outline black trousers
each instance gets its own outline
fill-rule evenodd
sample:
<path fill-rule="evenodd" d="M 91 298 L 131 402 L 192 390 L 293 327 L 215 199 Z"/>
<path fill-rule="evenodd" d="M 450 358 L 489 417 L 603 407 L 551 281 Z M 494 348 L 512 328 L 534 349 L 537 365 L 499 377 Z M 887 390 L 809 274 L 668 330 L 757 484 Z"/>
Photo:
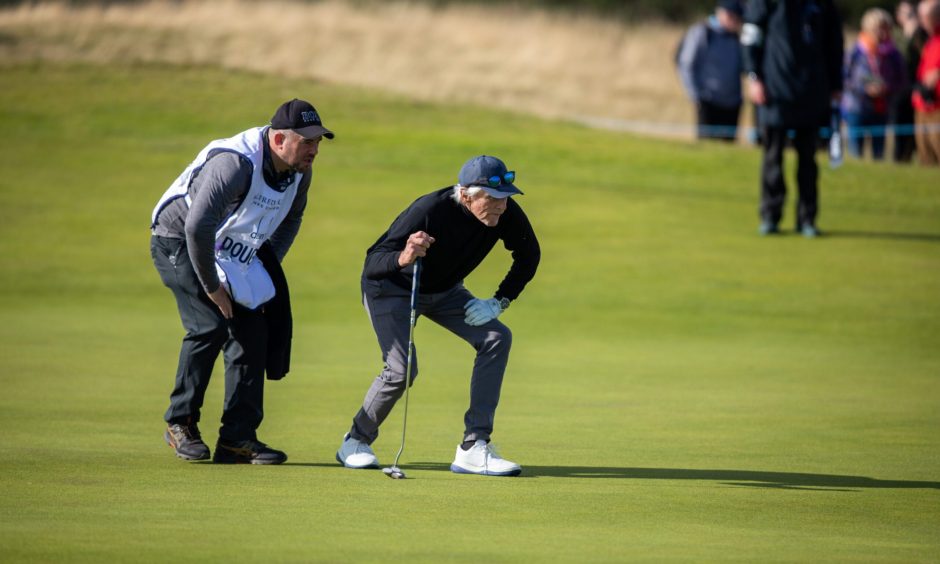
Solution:
<path fill-rule="evenodd" d="M 795 131 L 792 143 L 798 155 L 797 178 L 799 197 L 797 204 L 796 224 L 797 230 L 804 225 L 815 225 L 818 208 L 818 168 L 815 158 L 817 147 L 817 128 L 807 128 L 791 129 L 776 127 L 763 127 L 762 132 L 762 143 L 764 152 L 761 175 L 761 199 L 759 211 L 762 221 L 778 224 L 782 216 L 786 193 L 783 163 L 783 154 L 788 142 L 788 131 Z"/>
<path fill-rule="evenodd" d="M 735 141 L 740 110 L 740 105 L 730 108 L 724 108 L 701 100 L 697 106 L 697 138 L 702 139 L 718 139 L 730 142 Z"/>
<path fill-rule="evenodd" d="M 233 319 L 227 321 L 202 288 L 189 257 L 185 240 L 152 236 L 151 241 L 151 253 L 154 264 L 163 282 L 174 295 L 183 327 L 186 333 L 182 341 L 174 387 L 170 397 L 170 404 L 164 418 L 169 423 L 180 422 L 189 418 L 198 421 L 213 367 L 218 356 L 222 351 L 225 365 L 225 395 L 219 437 L 227 441 L 239 441 L 256 438 L 256 431 L 263 418 L 263 393 L 267 340 L 267 323 L 260 309 L 253 311 L 235 303 Z"/>
<path fill-rule="evenodd" d="M 904 126 L 908 126 L 914 123 L 914 111 L 911 100 L 912 93 L 912 89 L 909 87 L 898 93 L 894 106 L 894 113 L 893 120 L 896 125 Z M 894 141 L 894 153 L 893 157 L 895 162 L 904 163 L 911 162 L 916 148 L 915 134 L 906 132 L 901 134 L 895 134 Z"/>

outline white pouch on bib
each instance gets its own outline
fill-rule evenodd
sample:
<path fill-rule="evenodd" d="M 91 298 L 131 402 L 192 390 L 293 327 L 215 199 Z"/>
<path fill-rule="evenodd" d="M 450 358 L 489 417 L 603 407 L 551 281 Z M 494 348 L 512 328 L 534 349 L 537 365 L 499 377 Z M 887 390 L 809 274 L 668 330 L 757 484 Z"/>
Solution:
<path fill-rule="evenodd" d="M 272 299 L 275 295 L 276 291 L 273 283 L 261 260 L 255 257 L 244 270 L 238 262 L 223 260 L 216 260 L 216 269 L 221 283 L 226 285 L 233 300 L 250 309 L 254 310 Z"/>

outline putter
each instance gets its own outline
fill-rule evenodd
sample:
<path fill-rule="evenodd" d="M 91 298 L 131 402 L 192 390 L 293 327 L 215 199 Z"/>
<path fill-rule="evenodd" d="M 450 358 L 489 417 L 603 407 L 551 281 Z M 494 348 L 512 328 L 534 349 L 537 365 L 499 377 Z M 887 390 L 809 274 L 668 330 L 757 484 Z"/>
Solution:
<path fill-rule="evenodd" d="M 383 473 L 393 479 L 406 479 L 406 474 L 398 467 L 399 460 L 404 450 L 407 425 L 407 420 L 409 393 L 412 381 L 412 371 L 414 330 L 416 323 L 416 312 L 421 265 L 421 261 L 419 257 L 414 264 L 414 268 L 410 301 L 410 314 L 408 347 L 406 367 L 406 383 L 401 444 L 393 465 L 383 469 Z"/>

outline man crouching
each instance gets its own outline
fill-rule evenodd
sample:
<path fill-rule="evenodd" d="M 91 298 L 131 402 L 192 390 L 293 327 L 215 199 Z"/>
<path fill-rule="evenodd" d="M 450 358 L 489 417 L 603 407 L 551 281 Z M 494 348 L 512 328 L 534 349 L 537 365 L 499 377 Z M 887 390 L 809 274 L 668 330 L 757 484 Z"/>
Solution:
<path fill-rule="evenodd" d="M 338 461 L 348 468 L 378 468 L 378 461 L 370 446 L 378 438 L 379 428 L 405 390 L 408 334 L 410 326 L 410 292 L 415 261 L 423 258 L 416 314 L 425 316 L 468 342 L 477 351 L 471 378 L 469 410 L 465 414 L 465 431 L 451 468 L 453 472 L 498 476 L 515 476 L 522 471 L 518 464 L 498 457 L 489 443 L 512 338 L 509 328 L 497 320 L 535 275 L 540 258 L 540 247 L 525 212 L 510 196 L 523 194 L 513 183 L 516 177 L 499 158 L 478 155 L 461 168 L 457 184 L 420 197 L 398 216 L 387 231 L 368 249 L 361 282 L 364 304 L 382 351 L 384 368 L 374 381 L 336 456 Z M 491 299 L 477 299 L 464 286 L 463 281 L 501 240 L 514 259 L 511 267 Z M 410 385 L 417 376 L 417 361 L 414 355 Z"/>

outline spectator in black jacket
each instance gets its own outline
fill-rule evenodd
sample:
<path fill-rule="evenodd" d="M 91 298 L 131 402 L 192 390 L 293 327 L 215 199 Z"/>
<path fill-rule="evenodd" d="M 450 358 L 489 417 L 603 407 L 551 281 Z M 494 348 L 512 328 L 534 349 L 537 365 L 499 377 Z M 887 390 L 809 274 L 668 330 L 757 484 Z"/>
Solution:
<path fill-rule="evenodd" d="M 796 221 L 797 231 L 810 238 L 819 236 L 816 220 L 818 209 L 818 170 L 815 158 L 819 125 L 825 122 L 832 103 L 837 103 L 841 93 L 841 68 L 843 57 L 843 39 L 839 14 L 832 0 L 750 0 L 746 8 L 741 38 L 750 99 L 757 105 L 762 132 L 764 155 L 761 176 L 760 233 L 764 235 L 778 233 L 786 194 L 783 170 L 783 152 L 791 130 L 793 134 L 792 142 L 799 159 L 797 177 L 799 192 Z"/>

